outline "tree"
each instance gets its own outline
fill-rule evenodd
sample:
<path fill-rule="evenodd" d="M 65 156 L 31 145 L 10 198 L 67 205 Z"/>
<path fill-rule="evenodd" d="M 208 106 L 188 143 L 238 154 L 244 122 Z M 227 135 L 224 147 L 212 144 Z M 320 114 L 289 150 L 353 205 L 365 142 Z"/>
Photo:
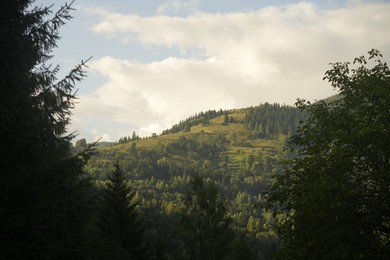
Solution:
<path fill-rule="evenodd" d="M 224 116 L 224 120 L 223 124 L 228 124 L 229 122 L 228 110 L 227 112 L 226 110 Z"/>
<path fill-rule="evenodd" d="M 70 17 L 71 5 L 66 4 L 50 19 L 45 18 L 53 12 L 48 7 L 31 7 L 33 1 L 25 0 L 17 1 L 5 0 L 0 3 L 0 128 L 1 149 L 0 163 L 0 254 L 3 259 L 48 259 L 63 258 L 73 259 L 83 257 L 82 241 L 87 209 L 85 202 L 88 183 L 82 169 L 90 155 L 90 150 L 72 156 L 70 150 L 70 142 L 75 135 L 67 134 L 67 127 L 75 97 L 74 84 L 84 77 L 84 62 L 75 68 L 63 79 L 58 81 L 56 75 L 60 66 L 53 67 L 49 64 L 52 49 L 56 47 L 56 42 L 59 38 L 59 29 Z"/>
<path fill-rule="evenodd" d="M 283 245 L 280 255 L 284 259 L 385 259 L 390 253 L 390 129 L 390 73 L 388 65 L 381 60 L 382 56 L 377 50 L 370 50 L 368 61 L 363 55 L 353 61 L 354 67 L 350 70 L 350 63 L 333 63 L 331 69 L 325 73 L 324 79 L 329 81 L 335 89 L 339 89 L 339 98 L 327 102 L 323 101 L 312 104 L 299 99 L 297 103 L 298 108 L 309 112 L 310 117 L 291 139 L 290 147 L 298 149 L 299 157 L 288 161 L 283 174 L 277 176 L 270 192 L 269 202 L 279 202 L 286 210 L 286 215 L 279 225 L 279 234 Z M 373 62 L 372 67 L 368 67 L 369 62 Z"/>
<path fill-rule="evenodd" d="M 81 151 L 87 148 L 88 146 L 85 138 L 84 138 L 77 140 L 75 144 L 75 149 L 76 147 L 77 151 Z"/>
<path fill-rule="evenodd" d="M 134 197 L 135 193 L 132 192 L 127 183 L 126 176 L 120 167 L 118 160 L 114 165 L 114 169 L 108 177 L 108 182 L 103 192 L 103 197 L 101 211 L 99 218 L 99 226 L 102 232 L 104 243 L 102 247 L 101 256 L 102 259 L 146 259 L 146 247 L 143 238 L 143 230 L 141 226 L 141 221 L 137 209 L 137 202 L 132 201 Z"/>
<path fill-rule="evenodd" d="M 231 241 L 235 238 L 229 226 L 230 221 L 227 215 L 227 210 L 226 201 L 219 193 L 217 188 L 213 182 L 205 183 L 199 175 L 195 175 L 189 184 L 184 201 L 185 211 L 182 217 L 182 225 L 181 236 L 184 241 L 188 259 L 221 259 L 229 254 L 229 248 Z"/>

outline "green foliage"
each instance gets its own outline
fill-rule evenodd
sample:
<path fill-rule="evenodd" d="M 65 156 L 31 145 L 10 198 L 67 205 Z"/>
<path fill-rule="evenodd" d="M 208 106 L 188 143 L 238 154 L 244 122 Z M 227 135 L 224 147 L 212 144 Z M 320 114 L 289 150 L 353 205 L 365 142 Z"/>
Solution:
<path fill-rule="evenodd" d="M 127 186 L 126 176 L 120 167 L 117 161 L 112 172 L 108 177 L 108 181 L 103 191 L 102 205 L 100 207 L 101 212 L 98 218 L 98 224 L 103 238 L 103 242 L 100 250 L 99 257 L 103 259 L 146 259 L 146 247 L 143 238 L 143 230 L 141 226 L 141 221 L 137 209 L 137 203 L 133 201 L 135 193 Z"/>
<path fill-rule="evenodd" d="M 118 144 L 120 144 L 127 143 L 131 141 L 135 141 L 140 139 L 138 135 L 136 135 L 135 130 L 134 132 L 133 130 L 132 137 L 122 137 L 118 140 Z"/>
<path fill-rule="evenodd" d="M 250 130 L 252 130 L 261 135 L 270 135 L 277 134 L 292 135 L 300 123 L 304 121 L 307 117 L 307 113 L 305 111 L 301 111 L 289 106 L 284 105 L 264 103 L 256 107 L 251 107 L 246 115 L 244 122 Z"/>
<path fill-rule="evenodd" d="M 210 111 L 202 112 L 199 114 L 193 116 L 183 121 L 182 121 L 178 124 L 174 125 L 171 129 L 163 131 L 162 135 L 166 134 L 170 134 L 177 133 L 181 131 L 183 131 L 188 132 L 192 126 L 199 125 L 197 124 L 207 125 L 211 119 L 215 118 L 221 115 L 223 115 L 224 112 L 222 110 L 218 111 L 212 110 L 208 110 Z"/>
<path fill-rule="evenodd" d="M 181 237 L 185 244 L 186 256 L 190 259 L 220 259 L 230 254 L 229 245 L 233 239 L 233 235 L 232 231 L 229 227 L 230 221 L 227 215 L 227 204 L 225 200 L 219 193 L 217 188 L 213 182 L 205 183 L 199 175 L 195 175 L 189 184 L 184 200 L 184 210 L 181 222 Z"/>
<path fill-rule="evenodd" d="M 1 146 L 0 175 L 0 254 L 3 259 L 54 259 L 58 258 L 73 259 L 84 257 L 87 250 L 83 240 L 88 211 L 86 204 L 89 183 L 82 169 L 92 152 L 88 150 L 72 156 L 70 150 L 70 141 L 75 136 L 65 133 L 75 98 L 74 84 L 84 77 L 84 61 L 69 73 L 64 79 L 57 81 L 56 75 L 60 68 L 48 64 L 53 50 L 59 37 L 59 29 L 70 17 L 71 5 L 65 5 L 50 19 L 45 18 L 52 13 L 49 7 L 31 7 L 32 1 L 20 1 L 6 0 L 0 2 L 0 51 L 0 63 L 2 67 L 0 74 L 0 132 Z"/>
<path fill-rule="evenodd" d="M 83 138 L 78 140 L 77 140 L 74 147 L 72 147 L 73 149 L 72 153 L 78 153 L 83 151 L 88 148 L 88 145 L 85 138 Z"/>
<path fill-rule="evenodd" d="M 182 225 L 180 221 L 183 210 L 183 201 L 190 181 L 195 174 L 202 174 L 205 183 L 214 182 L 219 188 L 220 196 L 226 197 L 227 214 L 230 218 L 229 229 L 233 233 L 232 239 L 229 243 L 230 259 L 270 259 L 272 252 L 278 247 L 278 240 L 273 229 L 277 223 L 270 214 L 262 209 L 264 202 L 264 195 L 270 183 L 270 178 L 279 171 L 278 161 L 287 156 L 283 148 L 287 139 L 285 135 L 264 136 L 261 138 L 245 127 L 242 122 L 248 109 L 231 110 L 228 114 L 235 118 L 233 122 L 223 126 L 224 114 L 210 120 L 208 125 L 202 127 L 202 122 L 192 127 L 191 131 L 163 135 L 153 138 L 145 138 L 123 144 L 98 149 L 87 168 L 98 179 L 97 184 L 101 185 L 106 179 L 106 174 L 111 171 L 112 160 L 116 157 L 120 158 L 124 172 L 128 173 L 129 184 L 138 195 L 140 203 L 140 211 L 143 215 L 145 222 L 145 236 L 152 249 L 150 253 L 152 258 L 159 259 L 163 258 L 174 259 L 182 258 L 185 247 L 184 239 L 177 231 Z M 250 217 L 254 218 L 259 225 L 253 230 L 248 223 Z"/>
<path fill-rule="evenodd" d="M 55 77 L 60 68 L 47 65 L 59 37 L 58 30 L 70 16 L 71 5 L 65 5 L 49 20 L 44 19 L 51 14 L 50 8 L 30 8 L 32 1 L 13 1 L 7 0 L 0 3 L 0 19 L 1 35 L 0 40 L 2 69 L 0 73 L 0 137 L 3 142 L 1 147 L 0 210 L 0 255 L 6 259 L 65 259 L 146 258 L 139 220 L 142 214 L 146 223 L 145 237 L 152 246 L 148 256 L 155 259 L 167 258 L 176 259 L 183 256 L 184 248 L 189 253 L 188 240 L 176 233 L 184 208 L 190 209 L 188 216 L 193 216 L 212 231 L 205 230 L 208 239 L 197 254 L 219 257 L 223 255 L 230 259 L 247 259 L 268 257 L 278 244 L 272 231 L 274 222 L 264 210 L 255 210 L 264 200 L 263 194 L 270 181 L 270 177 L 278 171 L 277 161 L 284 155 L 279 146 L 279 136 L 270 129 L 264 136 L 246 128 L 242 123 L 248 110 L 212 111 L 203 112 L 180 123 L 160 136 L 154 133 L 153 138 L 140 139 L 135 133 L 130 137 L 121 138 L 117 143 L 100 143 L 96 154 L 85 169 L 96 178 L 95 187 L 90 187 L 90 177 L 83 169 L 92 152 L 85 139 L 78 140 L 73 148 L 70 143 L 75 135 L 66 133 L 75 95 L 75 83 L 84 77 L 84 61 L 60 81 Z M 195 174 L 202 174 L 206 180 L 203 189 L 197 190 L 209 200 L 205 203 L 186 192 L 187 185 Z M 123 169 L 116 165 L 112 173 L 112 161 L 118 157 L 123 163 Z M 89 198 L 96 196 L 101 188 L 105 190 L 102 201 Z M 217 246 L 220 251 L 212 252 L 211 245 Z M 135 199 L 140 205 L 140 212 L 136 210 Z M 201 211 L 195 210 L 194 205 L 201 205 Z M 187 204 L 183 205 L 183 197 L 187 198 Z"/>
<path fill-rule="evenodd" d="M 223 124 L 228 124 L 229 122 L 229 120 L 228 111 L 225 111 Z"/>
<path fill-rule="evenodd" d="M 308 111 L 310 116 L 305 125 L 301 127 L 291 141 L 291 146 L 299 148 L 300 157 L 288 161 L 283 174 L 277 176 L 274 184 L 271 189 L 270 201 L 279 202 L 288 212 L 281 221 L 279 232 L 283 245 L 280 255 L 282 259 L 385 259 L 390 253 L 390 235 L 389 231 L 390 215 L 390 174 L 390 137 L 389 132 L 390 112 L 389 108 L 390 88 L 390 72 L 386 63 L 381 60 L 381 54 L 375 50 L 371 50 L 367 61 L 363 56 L 355 59 L 352 70 L 349 63 L 332 63 L 332 69 L 326 72 L 324 79 L 328 80 L 334 88 L 339 90 L 340 98 L 329 102 L 318 102 L 313 105 L 300 99 L 297 103 L 298 108 Z M 368 62 L 373 62 L 373 67 L 367 67 Z"/>

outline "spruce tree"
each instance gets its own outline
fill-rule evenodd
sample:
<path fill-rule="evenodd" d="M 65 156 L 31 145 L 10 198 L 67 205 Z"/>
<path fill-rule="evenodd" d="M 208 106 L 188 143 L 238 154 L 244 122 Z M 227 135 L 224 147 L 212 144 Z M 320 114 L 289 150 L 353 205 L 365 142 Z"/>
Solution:
<path fill-rule="evenodd" d="M 101 259 L 147 259 L 146 248 L 143 237 L 143 229 L 141 225 L 141 220 L 137 208 L 137 202 L 132 201 L 134 197 L 135 193 L 131 191 L 126 180 L 126 175 L 120 167 L 118 160 L 114 165 L 114 170 L 109 174 L 107 183 L 102 194 L 102 202 L 101 211 L 98 224 L 100 228 L 103 239 L 103 247 L 100 255 Z"/>
<path fill-rule="evenodd" d="M 224 120 L 223 124 L 228 124 L 229 122 L 228 110 L 227 112 L 226 110 L 224 116 Z"/>
<path fill-rule="evenodd" d="M 84 76 L 83 62 L 69 73 L 65 79 L 57 80 L 56 75 L 59 70 L 58 66 L 53 67 L 49 64 L 52 49 L 56 47 L 56 42 L 59 38 L 59 29 L 70 16 L 71 5 L 65 4 L 51 19 L 46 18 L 53 12 L 48 7 L 32 7 L 33 0 L 2 0 L 0 4 L 0 135 L 1 142 L 0 149 L 0 254 L 2 259 L 28 259 L 81 258 L 83 255 L 82 240 L 85 220 L 85 193 L 88 182 L 83 180 L 82 168 L 89 156 L 87 151 L 72 157 L 70 150 L 70 141 L 75 136 L 67 134 L 67 128 L 75 95 L 74 84 Z"/>

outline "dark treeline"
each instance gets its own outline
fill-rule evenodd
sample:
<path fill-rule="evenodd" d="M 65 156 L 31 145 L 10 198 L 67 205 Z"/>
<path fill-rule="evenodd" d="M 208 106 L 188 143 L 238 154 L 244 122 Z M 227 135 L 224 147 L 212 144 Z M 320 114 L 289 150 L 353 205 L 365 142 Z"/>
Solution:
<path fill-rule="evenodd" d="M 213 110 L 211 110 L 197 114 L 194 115 L 183 121 L 179 122 L 179 124 L 175 124 L 171 129 L 165 130 L 161 133 L 164 135 L 165 134 L 170 134 L 177 133 L 181 131 L 186 131 L 184 132 L 190 131 L 190 127 L 200 124 L 207 125 L 211 119 L 218 117 L 222 115 L 227 111 L 220 110 L 219 111 Z"/>
<path fill-rule="evenodd" d="M 118 142 L 117 143 L 121 144 L 130 142 L 131 141 L 135 141 L 140 139 L 140 138 L 135 132 L 134 130 L 131 137 L 130 136 L 126 137 L 127 136 L 119 138 Z"/>
<path fill-rule="evenodd" d="M 261 134 L 282 134 L 291 136 L 297 128 L 299 124 L 305 121 L 308 117 L 308 113 L 304 111 L 301 111 L 291 106 L 281 105 L 276 103 L 274 104 L 265 103 L 255 107 L 251 107 L 247 113 L 244 122 L 250 130 L 253 130 Z"/>
<path fill-rule="evenodd" d="M 308 115 L 307 111 L 302 111 L 290 106 L 285 105 L 264 103 L 257 106 L 245 109 L 245 116 L 243 123 L 251 130 L 259 134 L 264 134 L 263 137 L 270 134 L 276 134 L 293 135 L 299 124 L 303 123 L 307 119 Z M 161 134 L 172 134 L 180 132 L 188 132 L 192 127 L 200 124 L 205 125 L 209 124 L 209 121 L 222 115 L 224 116 L 223 124 L 238 122 L 237 118 L 228 115 L 233 111 L 219 109 L 219 111 L 211 110 L 197 114 L 186 119 L 177 124 L 173 125 L 170 129 L 164 130 Z M 117 143 L 125 143 L 136 139 L 137 137 L 133 131 L 133 137 L 121 137 Z"/>

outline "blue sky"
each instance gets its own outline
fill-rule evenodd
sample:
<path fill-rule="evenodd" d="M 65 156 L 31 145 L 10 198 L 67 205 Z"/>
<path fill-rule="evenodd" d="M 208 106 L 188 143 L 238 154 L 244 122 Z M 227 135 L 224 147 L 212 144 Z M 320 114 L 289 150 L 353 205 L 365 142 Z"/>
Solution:
<path fill-rule="evenodd" d="M 54 52 L 53 62 L 61 65 L 60 77 L 83 59 L 93 56 L 88 68 L 88 77 L 79 86 L 79 99 L 68 131 L 78 131 L 78 138 L 85 137 L 89 142 L 101 138 L 108 141 L 114 141 L 123 136 L 131 136 L 133 131 L 142 136 L 158 133 L 193 114 L 210 109 L 227 109 L 253 106 L 266 102 L 278 102 L 292 105 L 297 98 L 316 100 L 335 94 L 331 86 L 321 80 L 330 62 L 347 61 L 364 54 L 373 47 L 379 49 L 387 60 L 390 54 L 390 1 L 301 1 L 223 0 L 170 0 L 130 1 L 76 0 L 74 4 L 73 19 L 60 29 L 62 38 L 58 43 L 59 47 Z M 38 0 L 34 4 L 48 6 L 54 3 L 53 12 L 66 1 Z"/>

